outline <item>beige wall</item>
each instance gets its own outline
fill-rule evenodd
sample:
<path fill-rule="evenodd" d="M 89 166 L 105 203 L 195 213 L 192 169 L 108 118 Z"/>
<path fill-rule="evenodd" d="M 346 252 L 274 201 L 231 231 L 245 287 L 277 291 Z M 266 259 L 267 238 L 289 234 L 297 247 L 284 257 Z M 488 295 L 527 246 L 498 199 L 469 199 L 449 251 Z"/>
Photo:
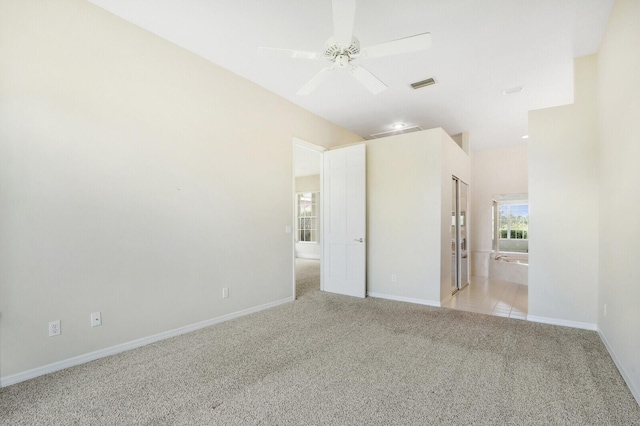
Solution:
<path fill-rule="evenodd" d="M 304 176 L 296 177 L 295 180 L 296 192 L 320 192 L 320 175 L 311 175 L 309 176 Z M 318 154 L 319 156 L 322 154 Z"/>
<path fill-rule="evenodd" d="M 367 141 L 367 292 L 371 294 L 404 298 L 431 303 L 439 303 L 440 249 L 440 203 L 442 157 L 441 128 Z M 392 274 L 396 274 L 396 281 L 392 282 Z"/>
<path fill-rule="evenodd" d="M 598 267 L 598 155 L 596 77 L 596 55 L 575 59 L 575 104 L 529 112 L 529 195 L 530 209 L 529 270 L 529 318 L 539 320 L 561 320 L 581 326 L 595 328 L 597 321 Z"/>
<path fill-rule="evenodd" d="M 604 339 L 636 398 L 640 404 L 640 278 L 636 264 L 640 245 L 640 225 L 637 219 L 640 208 L 640 168 L 637 163 L 640 158 L 640 90 L 637 79 L 640 74 L 640 50 L 637 43 L 640 38 L 640 2 L 633 0 L 616 0 L 598 57 L 599 135 L 600 139 L 599 159 L 600 173 L 599 271 L 599 290 L 598 325 Z M 604 316 L 604 305 L 608 306 Z"/>
<path fill-rule="evenodd" d="M 362 139 L 239 77 L 81 0 L 0 2 L 0 270 L 0 376 L 4 378 L 34 368 L 239 311 L 292 298 L 292 234 L 285 234 L 285 225 L 292 225 L 292 140 L 294 136 L 322 146 L 341 145 Z M 61 319 L 62 335 L 47 337 L 48 321 Z M 89 314 L 101 310 L 103 326 L 89 328 Z M 221 287 L 229 287 L 229 298 L 221 299 Z"/>
<path fill-rule="evenodd" d="M 368 238 L 367 253 L 367 290 L 370 295 L 414 302 L 438 305 L 443 298 L 441 284 L 450 279 L 450 244 L 449 229 L 451 213 L 451 175 L 455 174 L 468 182 L 469 176 L 469 161 L 467 156 L 443 130 L 438 128 L 424 131 L 367 141 L 367 232 Z M 397 281 L 391 281 L 394 274 Z"/>
<path fill-rule="evenodd" d="M 471 240 L 472 260 L 472 276 L 488 276 L 488 257 L 492 249 L 492 201 L 496 195 L 503 194 L 528 193 L 528 144 L 523 144 L 515 147 L 489 150 L 474 151 L 471 162 L 473 189 L 471 196 L 471 202 L 473 213 L 471 220 L 473 231 Z"/>

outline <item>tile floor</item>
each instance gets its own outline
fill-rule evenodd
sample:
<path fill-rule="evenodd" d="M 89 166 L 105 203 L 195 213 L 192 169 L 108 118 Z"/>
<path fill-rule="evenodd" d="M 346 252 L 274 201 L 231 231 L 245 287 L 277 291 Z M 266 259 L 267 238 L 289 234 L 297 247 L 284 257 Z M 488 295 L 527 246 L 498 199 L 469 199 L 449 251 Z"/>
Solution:
<path fill-rule="evenodd" d="M 474 312 L 497 316 L 507 317 L 519 319 L 526 319 L 528 308 L 528 286 L 511 282 L 484 277 L 471 277 L 470 284 L 456 294 L 441 306 L 448 308 Z"/>

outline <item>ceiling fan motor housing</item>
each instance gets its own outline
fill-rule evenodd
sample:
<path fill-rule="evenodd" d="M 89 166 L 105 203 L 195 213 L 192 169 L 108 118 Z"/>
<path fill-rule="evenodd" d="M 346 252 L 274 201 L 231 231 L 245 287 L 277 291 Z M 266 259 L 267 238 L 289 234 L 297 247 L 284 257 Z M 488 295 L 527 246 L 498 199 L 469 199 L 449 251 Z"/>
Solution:
<path fill-rule="evenodd" d="M 350 59 L 349 55 L 345 53 L 346 54 L 338 54 L 334 59 L 336 66 L 343 68 L 344 67 L 348 66 L 349 63 L 351 59 Z"/>
<path fill-rule="evenodd" d="M 324 55 L 328 60 L 334 61 L 341 67 L 346 66 L 352 57 L 357 56 L 360 52 L 360 45 L 359 41 L 356 37 L 352 37 L 351 44 L 347 47 L 337 45 L 334 37 L 332 37 L 327 40 Z M 346 62 L 344 61 L 346 56 Z"/>

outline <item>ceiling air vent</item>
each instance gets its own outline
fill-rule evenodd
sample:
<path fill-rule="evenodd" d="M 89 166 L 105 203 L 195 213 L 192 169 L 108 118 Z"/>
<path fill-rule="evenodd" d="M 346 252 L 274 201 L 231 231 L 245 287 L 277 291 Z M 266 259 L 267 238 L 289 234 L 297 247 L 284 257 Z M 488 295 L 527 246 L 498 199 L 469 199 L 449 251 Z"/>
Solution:
<path fill-rule="evenodd" d="M 415 127 L 409 127 L 397 130 L 393 130 L 379 133 L 373 134 L 370 135 L 370 139 L 374 139 L 397 135 L 406 133 L 410 133 L 420 131 L 423 129 L 418 126 L 413 126 Z"/>
<path fill-rule="evenodd" d="M 435 84 L 435 80 L 432 78 L 428 78 L 428 79 L 416 82 L 411 84 L 411 86 L 414 90 L 428 86 Z"/>

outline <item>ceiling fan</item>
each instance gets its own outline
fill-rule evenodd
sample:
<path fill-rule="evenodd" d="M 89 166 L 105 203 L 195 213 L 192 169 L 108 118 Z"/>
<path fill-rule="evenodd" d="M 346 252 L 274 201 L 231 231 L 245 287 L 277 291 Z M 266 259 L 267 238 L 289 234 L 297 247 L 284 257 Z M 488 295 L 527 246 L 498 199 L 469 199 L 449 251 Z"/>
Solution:
<path fill-rule="evenodd" d="M 288 49 L 260 47 L 258 52 L 267 56 L 318 60 L 323 59 L 330 60 L 332 64 L 323 69 L 301 88 L 297 91 L 297 95 L 306 95 L 310 93 L 324 81 L 332 71 L 340 69 L 347 69 L 351 75 L 373 94 L 378 94 L 388 86 L 363 67 L 352 62 L 357 58 L 373 58 L 413 52 L 428 49 L 431 44 L 430 33 L 424 33 L 360 49 L 359 40 L 352 35 L 356 5 L 356 0 L 332 0 L 334 35 L 326 41 L 326 48 L 324 52 L 311 52 Z"/>

